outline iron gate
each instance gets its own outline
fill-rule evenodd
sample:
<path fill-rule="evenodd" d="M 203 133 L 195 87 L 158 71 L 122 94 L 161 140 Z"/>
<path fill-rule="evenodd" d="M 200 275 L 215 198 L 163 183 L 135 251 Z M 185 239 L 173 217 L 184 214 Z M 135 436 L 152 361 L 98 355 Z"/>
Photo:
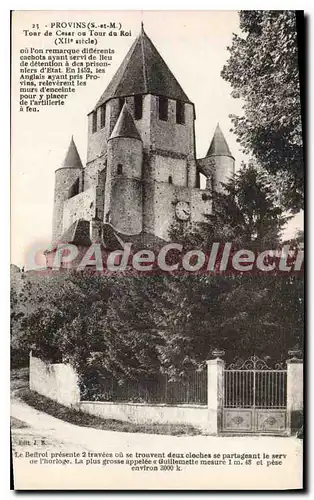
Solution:
<path fill-rule="evenodd" d="M 257 433 L 286 434 L 288 428 L 286 403 L 287 395 L 287 372 L 282 365 L 276 365 L 274 369 L 270 368 L 265 361 L 260 359 L 256 356 L 252 356 L 251 358 L 240 364 L 233 364 L 224 370 L 224 384 L 222 429 L 224 432 L 241 433 Z"/>

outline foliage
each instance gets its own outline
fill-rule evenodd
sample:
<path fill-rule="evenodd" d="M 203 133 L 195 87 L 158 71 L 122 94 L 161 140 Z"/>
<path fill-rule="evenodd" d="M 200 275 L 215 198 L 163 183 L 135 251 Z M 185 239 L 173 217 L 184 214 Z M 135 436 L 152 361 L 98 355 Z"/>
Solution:
<path fill-rule="evenodd" d="M 183 242 L 187 248 L 209 248 L 213 242 L 225 243 L 230 241 L 234 248 L 243 248 L 261 251 L 265 249 L 276 249 L 279 243 L 281 231 L 289 219 L 277 201 L 277 197 L 269 176 L 252 164 L 244 165 L 230 181 L 224 184 L 223 192 L 216 192 L 212 194 L 213 211 L 205 223 L 201 223 L 196 227 L 175 223 L 171 230 L 171 240 Z"/>
<path fill-rule="evenodd" d="M 33 349 L 41 358 L 51 361 L 62 361 L 71 363 L 81 376 L 82 391 L 90 383 L 101 392 L 102 378 L 112 377 L 121 384 L 130 379 L 137 380 L 156 377 L 165 372 L 173 381 L 186 376 L 189 371 L 205 369 L 205 361 L 210 358 L 214 347 L 226 349 L 226 361 L 232 361 L 235 356 L 247 357 L 255 353 L 261 357 L 267 354 L 277 361 L 286 359 L 288 349 L 297 343 L 301 346 L 304 318 L 303 278 L 288 275 L 276 276 L 239 274 L 235 275 L 201 275 L 125 276 L 121 275 L 101 276 L 75 272 L 62 275 L 29 278 L 25 276 L 22 296 L 13 294 L 15 303 L 23 303 L 25 315 L 22 319 L 23 333 L 18 343 L 24 350 Z M 280 232 L 287 219 L 279 206 L 266 174 L 251 165 L 242 168 L 232 181 L 226 184 L 224 192 L 213 196 L 214 211 L 205 224 L 191 230 L 188 225 L 175 224 L 172 230 L 172 238 L 187 247 L 207 248 L 214 241 L 230 241 L 238 247 L 258 250 L 274 248 L 280 241 Z M 295 247 L 299 246 L 302 239 L 301 234 L 292 242 Z"/>
<path fill-rule="evenodd" d="M 171 314 L 181 320 L 180 330 L 189 332 L 186 338 L 172 332 L 171 326 L 167 325 L 167 340 L 164 348 L 177 368 L 184 358 L 182 353 L 186 354 L 187 359 L 194 362 L 206 359 L 215 345 L 226 350 L 226 356 L 231 360 L 235 355 L 245 357 L 254 353 L 262 356 L 266 353 L 278 361 L 284 360 L 287 355 L 287 350 L 295 344 L 302 346 L 303 340 L 304 310 L 304 285 L 302 276 L 282 275 L 251 275 L 245 273 L 226 276 L 207 276 L 187 279 L 187 289 L 193 290 L 193 297 L 189 298 L 189 294 L 186 289 Z M 275 249 L 281 246 L 281 231 L 288 219 L 278 202 L 268 175 L 252 165 L 242 167 L 233 179 L 224 185 L 224 192 L 212 194 L 213 212 L 206 222 L 191 230 L 189 226 L 175 223 L 172 229 L 172 238 L 189 249 L 196 245 L 204 250 L 210 249 L 213 242 L 231 242 L 234 249 L 250 249 L 256 252 Z M 288 243 L 295 249 L 300 247 L 303 235 L 299 234 L 296 239 Z M 181 347 L 175 363 L 173 353 Z M 184 322 L 190 325 L 184 330 Z M 178 307 L 181 312 L 177 315 Z"/>
<path fill-rule="evenodd" d="M 234 34 L 232 44 L 229 48 L 230 56 L 222 71 L 222 77 L 232 85 L 232 96 L 243 100 L 243 116 L 232 115 L 233 128 L 244 151 L 253 154 L 261 166 L 271 173 L 282 195 L 282 202 L 285 208 L 298 212 L 304 205 L 304 177 L 299 75 L 295 11 L 253 11 L 240 11 L 239 16 L 240 20 L 241 36 Z"/>

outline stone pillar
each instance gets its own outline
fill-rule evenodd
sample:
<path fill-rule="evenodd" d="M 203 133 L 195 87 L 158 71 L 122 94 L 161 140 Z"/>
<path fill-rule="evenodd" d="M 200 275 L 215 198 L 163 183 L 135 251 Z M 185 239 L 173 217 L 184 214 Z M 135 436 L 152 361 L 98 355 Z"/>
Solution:
<path fill-rule="evenodd" d="M 291 431 L 293 433 L 302 427 L 303 423 L 303 360 L 296 356 L 302 354 L 298 351 L 289 351 L 289 354 L 294 356 L 292 358 L 287 360 L 287 413 Z"/>
<path fill-rule="evenodd" d="M 223 373 L 224 367 L 224 361 L 218 357 L 215 359 L 207 361 L 208 389 L 208 429 L 210 434 L 215 435 L 219 434 L 222 428 L 223 399 L 224 395 Z"/>

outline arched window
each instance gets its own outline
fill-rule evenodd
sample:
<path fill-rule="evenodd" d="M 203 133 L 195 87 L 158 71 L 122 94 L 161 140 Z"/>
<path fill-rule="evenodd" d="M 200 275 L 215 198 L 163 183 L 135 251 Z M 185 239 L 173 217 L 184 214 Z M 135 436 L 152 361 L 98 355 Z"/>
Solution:
<path fill-rule="evenodd" d="M 173 179 L 172 176 L 169 176 L 168 179 L 168 183 L 171 184 L 173 183 Z"/>
<path fill-rule="evenodd" d="M 117 175 L 122 175 L 122 171 L 123 169 L 122 164 L 118 164 L 117 169 Z"/>

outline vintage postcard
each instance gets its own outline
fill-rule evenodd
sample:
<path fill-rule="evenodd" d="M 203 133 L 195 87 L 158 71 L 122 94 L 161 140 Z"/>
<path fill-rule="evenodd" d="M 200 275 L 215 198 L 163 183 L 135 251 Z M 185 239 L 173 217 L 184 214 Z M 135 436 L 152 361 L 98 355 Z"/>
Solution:
<path fill-rule="evenodd" d="M 304 23 L 302 11 L 46 11 L 12 11 L 11 94 L 11 427 L 14 490 L 303 490 L 303 336 L 304 322 L 303 235 L 304 172 L 302 133 Z"/>

